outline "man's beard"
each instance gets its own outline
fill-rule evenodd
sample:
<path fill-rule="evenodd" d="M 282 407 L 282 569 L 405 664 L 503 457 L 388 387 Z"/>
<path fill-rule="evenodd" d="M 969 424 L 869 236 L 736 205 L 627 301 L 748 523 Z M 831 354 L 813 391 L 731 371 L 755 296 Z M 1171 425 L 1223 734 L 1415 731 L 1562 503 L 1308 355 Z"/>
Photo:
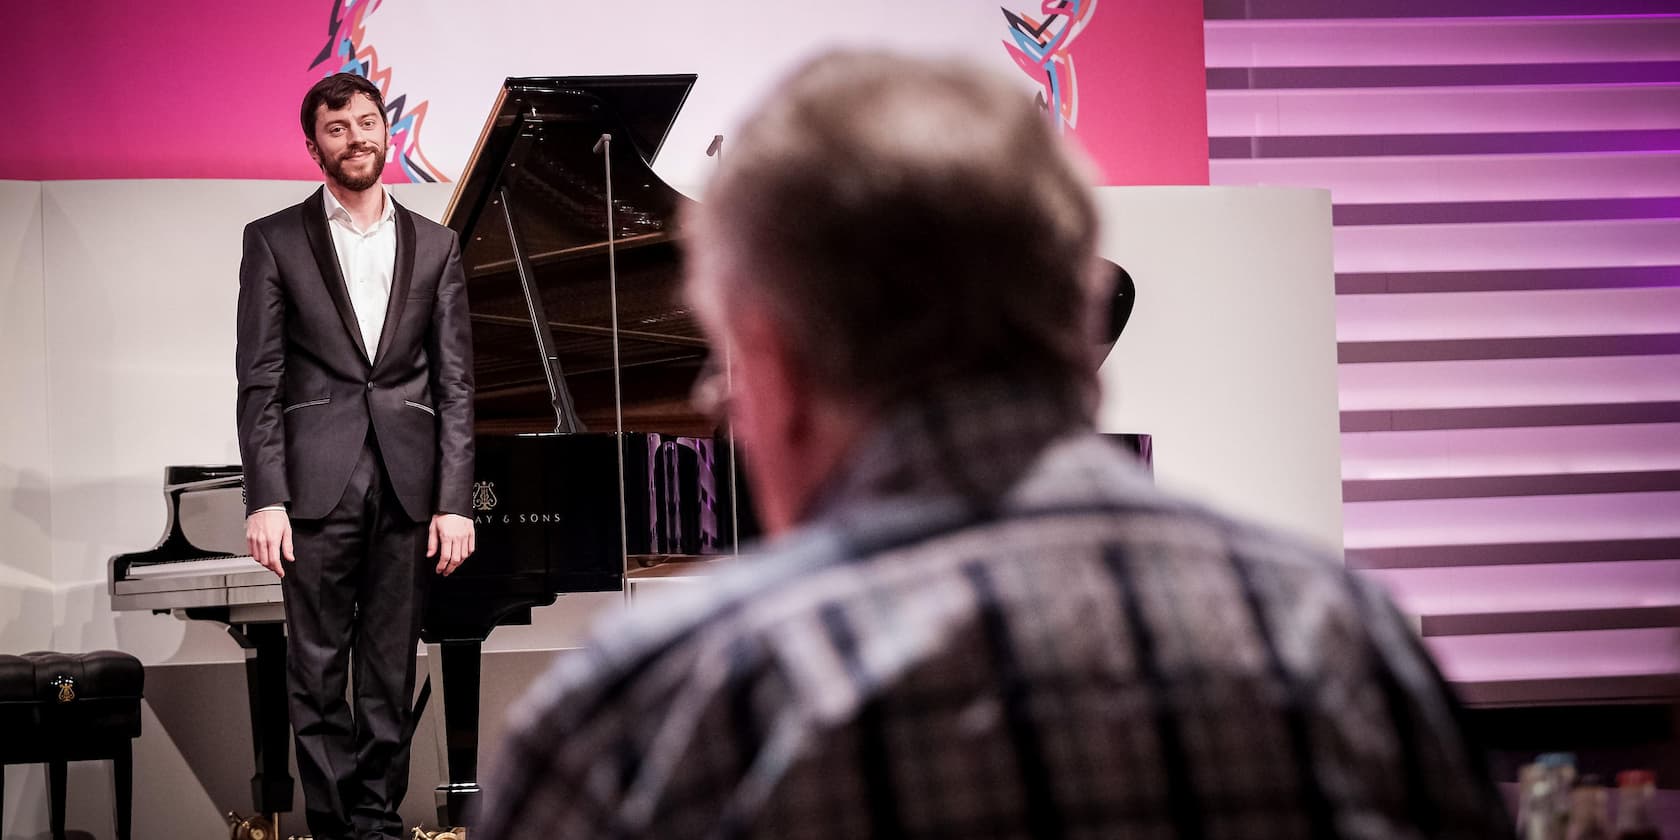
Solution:
<path fill-rule="evenodd" d="M 383 146 L 362 146 L 347 151 L 340 157 L 328 160 L 325 165 L 326 172 L 333 180 L 348 189 L 358 192 L 370 188 L 380 180 L 386 159 L 387 149 Z M 369 150 L 373 153 L 372 164 L 366 175 L 353 175 L 346 171 L 347 157 L 361 150 Z"/>

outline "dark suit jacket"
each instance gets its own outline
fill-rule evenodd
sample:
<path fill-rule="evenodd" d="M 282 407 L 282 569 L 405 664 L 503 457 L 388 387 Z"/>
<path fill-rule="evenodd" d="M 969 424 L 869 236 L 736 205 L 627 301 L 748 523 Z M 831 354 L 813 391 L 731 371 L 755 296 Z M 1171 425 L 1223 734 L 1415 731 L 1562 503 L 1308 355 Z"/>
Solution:
<path fill-rule="evenodd" d="M 397 248 L 390 297 L 378 347 L 370 364 L 339 267 L 319 190 L 303 202 L 251 223 L 245 228 L 237 318 L 238 427 L 248 512 L 285 501 L 293 518 L 310 519 L 326 516 L 340 500 L 371 424 L 382 460 L 403 510 L 416 522 L 442 511 L 470 516 L 473 457 L 473 368 L 467 294 L 455 232 L 396 206 Z"/>

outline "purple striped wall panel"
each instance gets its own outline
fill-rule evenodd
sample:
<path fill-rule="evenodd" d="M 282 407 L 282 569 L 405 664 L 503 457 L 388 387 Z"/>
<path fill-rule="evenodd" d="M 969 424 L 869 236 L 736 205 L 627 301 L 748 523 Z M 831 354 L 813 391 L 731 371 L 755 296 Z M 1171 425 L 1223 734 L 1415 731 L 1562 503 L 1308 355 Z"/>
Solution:
<path fill-rule="evenodd" d="M 1680 16 L 1638 18 L 1610 17 L 1599 19 L 1464 19 L 1276 21 L 1208 21 L 1203 29 L 1208 67 L 1266 67 L 1548 63 L 1680 60 Z"/>
<path fill-rule="evenodd" d="M 1680 539 L 1680 491 L 1663 492 L 1358 502 L 1344 503 L 1345 545 L 1350 550 L 1412 546 L 1456 545 L 1460 546 L 1517 543 L 1584 542 L 1619 539 Z"/>
<path fill-rule="evenodd" d="M 1380 579 L 1416 614 L 1446 672 L 1474 702 L 1568 702 L 1673 695 L 1680 686 L 1680 398 L 1680 3 L 1673 0 L 1553 0 L 1346 4 L 1325 0 L 1209 0 L 1206 34 L 1212 183 L 1329 187 L 1334 204 L 1347 563 Z M 1644 17 L 1615 17 L 1612 12 L 1658 12 Z M 1541 17 L 1591 11 L 1600 16 Z"/>
<path fill-rule="evenodd" d="M 1337 228 L 1333 235 L 1335 269 L 1339 272 L 1487 270 L 1522 268 L 1568 268 L 1610 266 L 1669 265 L 1680 263 L 1680 218 L 1674 219 L 1436 225 L 1357 226 Z"/>
<path fill-rule="evenodd" d="M 1680 469 L 1680 423 L 1614 425 L 1344 433 L 1341 437 L 1344 479 L 1370 480 L 1436 478 L 1467 476 L 1516 476 L 1528 474 L 1601 473 Z"/>
<path fill-rule="evenodd" d="M 1672 287 L 1589 290 L 1555 290 L 1394 295 L 1343 295 L 1336 300 L 1337 335 L 1338 341 L 1419 341 L 1468 338 L 1644 335 L 1680 332 L 1680 286 Z"/>
<path fill-rule="evenodd" d="M 1527 610 L 1680 605 L 1680 559 L 1655 561 L 1449 568 L 1372 570 L 1364 574 L 1382 584 L 1403 610 L 1412 615 L 1449 614 Z"/>
<path fill-rule="evenodd" d="M 1662 130 L 1680 128 L 1680 84 L 1626 84 L 1517 87 L 1316 89 L 1306 90 L 1229 90 L 1208 92 L 1209 136 L 1388 135 L 1491 132 L 1618 130 Z"/>
<path fill-rule="evenodd" d="M 1680 196 L 1680 151 L 1667 152 L 1562 154 L 1502 156 L 1496 155 L 1229 160 L 1210 160 L 1210 178 L 1214 185 L 1267 185 L 1329 188 L 1336 204 L 1501 201 Z"/>
<path fill-rule="evenodd" d="M 1542 359 L 1510 359 L 1444 362 L 1409 362 L 1343 365 L 1338 368 L 1340 409 L 1348 411 L 1600 404 L 1680 401 L 1680 355 Z"/>

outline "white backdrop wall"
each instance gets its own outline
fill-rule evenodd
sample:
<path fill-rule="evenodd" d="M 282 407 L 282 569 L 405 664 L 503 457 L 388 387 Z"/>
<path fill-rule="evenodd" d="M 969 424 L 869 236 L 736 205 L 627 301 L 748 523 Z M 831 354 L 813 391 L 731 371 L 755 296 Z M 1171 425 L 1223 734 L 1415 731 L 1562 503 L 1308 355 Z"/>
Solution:
<path fill-rule="evenodd" d="M 19 653 L 51 646 L 56 617 L 51 538 L 51 473 L 45 325 L 45 296 L 40 185 L 36 182 L 0 182 L 0 653 Z M 44 802 L 44 780 L 6 767 L 4 807 L 8 816 L 28 803 Z"/>
<path fill-rule="evenodd" d="M 22 650 L 50 645 L 54 617 L 51 609 L 54 586 L 50 537 L 50 471 L 43 259 L 40 183 L 0 181 L 0 651 Z"/>
<path fill-rule="evenodd" d="M 1101 422 L 1108 430 L 1149 432 L 1155 436 L 1156 476 L 1162 486 L 1203 498 L 1229 511 L 1303 535 L 1336 552 L 1343 548 L 1330 202 L 1325 190 L 1261 188 L 1113 187 L 1096 191 L 1104 226 L 1101 253 L 1129 269 L 1139 289 L 1132 319 L 1103 369 L 1105 396 Z"/>
<path fill-rule="evenodd" d="M 381 65 L 393 69 L 393 93 L 422 92 L 430 104 L 420 142 L 429 159 L 451 178 L 459 178 L 500 85 L 506 77 L 672 73 L 697 73 L 699 77 L 656 165 L 661 176 L 680 189 L 699 184 L 715 163 L 704 154 L 713 135 L 735 124 L 757 97 L 799 60 L 821 48 L 848 46 L 896 49 L 922 56 L 958 56 L 1018 82 L 1024 94 L 1036 93 L 1038 83 L 1017 69 L 1003 43 L 1009 30 L 996 3 L 936 2 L 915 6 L 889 0 L 855 0 L 845 3 L 751 3 L 738 0 L 698 3 L 687 0 L 654 0 L 631 7 L 608 3 L 533 3 L 528 0 L 480 0 L 469 15 L 450 2 L 424 2 L 368 14 L 364 43 L 376 46 Z M 439 60 L 439 50 L 461 49 L 463 61 Z M 495 60 L 477 60 L 488 52 Z"/>
<path fill-rule="evenodd" d="M 248 808 L 249 749 L 239 650 L 215 627 L 161 616 L 110 613 L 106 559 L 153 545 L 163 529 L 162 468 L 171 463 L 236 463 L 232 353 L 240 232 L 245 222 L 303 198 L 313 183 L 229 181 L 106 181 L 0 185 L 0 352 L 0 457 L 0 608 L 0 650 L 119 648 L 135 652 L 148 664 L 148 710 L 136 755 L 136 837 L 216 836 L 221 811 Z M 1132 270 L 1140 290 L 1133 321 L 1104 370 L 1104 430 L 1153 433 L 1159 482 L 1339 548 L 1340 533 L 1329 206 L 1323 191 L 1213 188 L 1104 188 L 1098 197 L 1107 226 L 1102 252 Z M 620 601 L 610 595 L 570 596 L 536 614 L 532 627 L 498 629 L 485 665 L 485 769 L 492 767 L 503 708 L 558 651 L 579 644 L 584 626 Z M 44 774 L 37 768 L 11 768 L 3 837 L 33 836 L 45 829 Z M 104 766 L 82 763 L 71 770 L 71 825 L 107 831 L 110 783 Z M 429 714 L 421 726 L 405 817 L 429 823 L 437 769 L 429 743 L 436 725 Z M 399 201 L 434 219 L 448 200 L 448 185 L 395 186 Z"/>

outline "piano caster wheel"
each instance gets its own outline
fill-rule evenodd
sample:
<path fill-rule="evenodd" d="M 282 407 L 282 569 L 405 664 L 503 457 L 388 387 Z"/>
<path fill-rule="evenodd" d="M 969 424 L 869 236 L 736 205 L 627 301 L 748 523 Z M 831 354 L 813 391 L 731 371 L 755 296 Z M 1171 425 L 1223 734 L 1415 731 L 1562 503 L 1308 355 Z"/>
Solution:
<path fill-rule="evenodd" d="M 260 816 L 246 818 L 230 811 L 226 817 L 231 829 L 230 840 L 279 840 L 278 833 L 272 823 L 267 818 Z"/>

